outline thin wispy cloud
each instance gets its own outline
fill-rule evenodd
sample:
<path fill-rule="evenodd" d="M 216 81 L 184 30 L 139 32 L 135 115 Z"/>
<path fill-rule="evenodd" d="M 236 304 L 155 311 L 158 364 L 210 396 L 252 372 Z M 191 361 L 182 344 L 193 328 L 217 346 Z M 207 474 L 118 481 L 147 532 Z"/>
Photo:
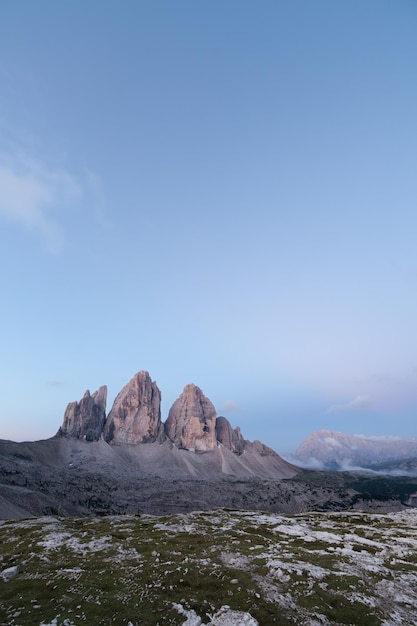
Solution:
<path fill-rule="evenodd" d="M 230 401 L 225 401 L 218 409 L 218 413 L 237 411 L 241 410 L 240 406 L 234 401 L 232 400 L 228 400 Z"/>
<path fill-rule="evenodd" d="M 341 448 L 342 446 L 342 444 L 334 438 L 332 437 L 326 437 L 324 440 L 325 443 L 330 446 L 337 448 Z"/>
<path fill-rule="evenodd" d="M 327 408 L 326 413 L 331 414 L 337 414 L 349 412 L 353 412 L 359 410 L 371 407 L 371 401 L 369 396 L 363 395 L 358 395 L 353 399 L 348 402 L 339 404 L 334 404 Z"/>
<path fill-rule="evenodd" d="M 83 187 L 75 177 L 65 170 L 58 168 L 54 168 L 25 154 L 19 153 L 13 156 L 0 154 L 0 218 L 14 223 L 21 227 L 35 232 L 40 235 L 48 250 L 53 253 L 59 253 L 63 247 L 65 235 L 60 219 L 62 210 L 69 203 L 83 196 Z"/>
<path fill-rule="evenodd" d="M 45 385 L 48 387 L 57 388 L 61 388 L 65 386 L 65 382 L 60 380 L 49 380 L 45 382 Z"/>
<path fill-rule="evenodd" d="M 368 436 L 362 434 L 358 434 L 353 436 L 358 437 L 359 437 L 365 440 L 373 441 L 383 443 L 390 444 L 394 442 L 408 441 L 412 441 L 412 439 L 404 439 L 403 437 L 386 435 L 382 435 Z"/>

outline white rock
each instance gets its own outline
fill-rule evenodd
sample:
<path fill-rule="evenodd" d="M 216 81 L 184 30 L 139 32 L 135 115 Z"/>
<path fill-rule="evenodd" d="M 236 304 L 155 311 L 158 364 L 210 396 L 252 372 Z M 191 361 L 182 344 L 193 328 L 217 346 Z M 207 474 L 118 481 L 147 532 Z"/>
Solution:
<path fill-rule="evenodd" d="M 228 606 L 226 605 L 221 607 L 219 611 L 215 615 L 211 616 L 210 624 L 214 626 L 259 626 L 259 622 L 248 613 L 240 611 L 233 610 Z"/>
<path fill-rule="evenodd" d="M 182 626 L 202 626 L 202 619 L 198 616 L 194 610 L 185 610 L 181 604 L 177 603 L 173 603 L 173 607 L 181 614 L 187 617 L 186 621 L 184 622 Z"/>
<path fill-rule="evenodd" d="M 184 623 L 183 621 L 183 626 L 200 626 L 202 625 L 202 621 L 200 617 L 198 616 L 194 610 L 192 610 L 188 612 L 188 616 L 186 621 Z"/>
<path fill-rule="evenodd" d="M 18 574 L 19 570 L 18 566 L 14 566 L 3 570 L 0 574 L 0 575 L 6 583 L 7 582 Z"/>

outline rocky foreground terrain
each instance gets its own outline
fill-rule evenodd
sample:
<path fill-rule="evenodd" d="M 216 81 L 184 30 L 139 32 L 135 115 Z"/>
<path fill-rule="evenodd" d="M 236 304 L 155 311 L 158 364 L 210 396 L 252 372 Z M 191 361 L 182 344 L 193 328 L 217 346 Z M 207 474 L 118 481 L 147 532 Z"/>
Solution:
<path fill-rule="evenodd" d="M 266 513 L 220 510 L 155 517 L 58 518 L 50 517 L 0 523 L 0 624 L 10 626 L 76 626 L 83 624 L 130 626 L 183 625 L 243 626 L 270 625 L 338 626 L 342 625 L 385 626 L 416 624 L 417 588 L 417 511 L 413 510 L 382 515 L 353 512 L 313 513 L 291 516 Z"/>

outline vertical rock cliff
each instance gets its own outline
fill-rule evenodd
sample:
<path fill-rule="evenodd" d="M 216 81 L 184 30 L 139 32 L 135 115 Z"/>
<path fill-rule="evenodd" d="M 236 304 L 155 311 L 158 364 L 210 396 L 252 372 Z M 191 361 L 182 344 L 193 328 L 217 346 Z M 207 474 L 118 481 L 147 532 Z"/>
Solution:
<path fill-rule="evenodd" d="M 106 410 L 107 390 L 107 386 L 101 386 L 93 395 L 87 390 L 80 402 L 76 402 L 69 403 L 65 412 L 64 417 L 63 424 L 58 433 L 65 435 L 88 441 L 98 441 L 101 437 L 106 419 Z"/>
<path fill-rule="evenodd" d="M 170 409 L 168 417 L 165 423 L 165 430 L 168 437 L 177 447 L 189 450 L 202 451 L 213 450 L 216 446 L 216 411 L 212 403 L 206 398 L 201 389 L 193 384 L 189 384 L 184 389 L 182 393 Z"/>
<path fill-rule="evenodd" d="M 79 402 L 72 402 L 67 407 L 62 425 L 57 435 L 93 442 L 102 439 L 111 445 L 133 445 L 138 444 L 171 442 L 172 446 L 167 445 L 164 449 L 169 456 L 169 448 L 173 446 L 179 449 L 198 452 L 206 452 L 214 450 L 220 445 L 234 453 L 238 457 L 242 457 L 238 463 L 252 462 L 261 463 L 257 469 L 253 470 L 263 476 L 265 472 L 261 459 L 268 456 L 280 459 L 274 451 L 258 441 L 251 442 L 243 438 L 239 427 L 234 429 L 226 418 L 221 416 L 217 417 L 215 407 L 198 386 L 192 384 L 186 385 L 182 393 L 172 405 L 164 425 L 161 421 L 161 393 L 156 383 L 151 380 L 148 372 L 140 371 L 125 386 L 117 396 L 106 420 L 107 387 L 103 386 L 91 396 L 88 390 Z"/>
<path fill-rule="evenodd" d="M 108 416 L 104 431 L 104 439 L 110 444 L 130 444 L 147 443 L 164 440 L 164 430 L 161 420 L 161 394 L 155 382 L 152 381 L 147 371 L 139 371 L 119 393 Z"/>
<path fill-rule="evenodd" d="M 228 420 L 224 416 L 219 416 L 216 421 L 216 433 L 217 441 L 236 454 L 240 456 L 243 452 L 247 443 L 240 432 L 240 428 L 233 429 Z"/>

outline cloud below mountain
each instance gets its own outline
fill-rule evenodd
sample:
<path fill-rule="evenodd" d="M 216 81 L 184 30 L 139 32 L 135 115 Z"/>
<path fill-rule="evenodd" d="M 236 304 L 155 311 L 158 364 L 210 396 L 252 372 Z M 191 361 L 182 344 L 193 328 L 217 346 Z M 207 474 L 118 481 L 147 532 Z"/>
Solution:
<path fill-rule="evenodd" d="M 373 465 L 393 464 L 390 466 L 378 468 L 385 473 L 395 473 L 392 475 L 416 475 L 416 463 L 410 462 L 417 457 L 417 440 L 388 436 L 376 436 L 350 435 L 339 432 L 332 432 L 325 430 L 314 432 L 302 442 L 295 453 L 292 461 L 310 469 L 332 469 L 353 471 Z M 396 463 L 402 461 L 407 461 L 407 463 Z"/>

